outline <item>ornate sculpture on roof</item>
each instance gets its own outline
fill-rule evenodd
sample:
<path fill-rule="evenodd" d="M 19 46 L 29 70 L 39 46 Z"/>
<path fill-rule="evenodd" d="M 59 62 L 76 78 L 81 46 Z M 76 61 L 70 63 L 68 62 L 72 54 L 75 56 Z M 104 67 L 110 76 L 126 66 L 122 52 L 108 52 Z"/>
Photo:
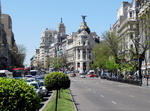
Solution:
<path fill-rule="evenodd" d="M 78 34 L 82 32 L 82 31 L 86 31 L 89 35 L 90 34 L 90 30 L 85 21 L 85 18 L 88 16 L 84 16 L 82 15 L 83 22 L 82 22 L 80 27 L 78 31 Z"/>

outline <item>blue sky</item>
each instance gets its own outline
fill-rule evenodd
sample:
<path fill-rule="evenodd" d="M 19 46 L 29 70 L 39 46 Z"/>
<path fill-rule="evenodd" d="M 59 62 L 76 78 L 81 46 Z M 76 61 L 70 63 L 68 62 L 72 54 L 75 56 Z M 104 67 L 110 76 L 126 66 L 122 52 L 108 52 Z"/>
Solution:
<path fill-rule="evenodd" d="M 115 23 L 117 16 L 117 10 L 121 5 L 124 0 L 5 0 L 1 0 L 2 8 L 2 13 L 8 14 L 12 17 L 12 22 L 13 30 L 15 38 L 17 44 L 21 44 L 25 46 L 27 50 L 27 54 L 26 59 L 24 64 L 30 65 L 30 59 L 35 53 L 35 48 L 39 48 L 41 35 L 42 31 L 46 29 L 47 28 L 52 29 L 56 29 L 57 31 L 57 27 L 60 22 L 60 18 L 62 17 L 65 25 L 67 34 L 69 34 L 72 32 L 76 32 L 78 29 L 82 20 L 80 15 L 87 15 L 86 22 L 92 32 L 96 32 L 99 36 L 100 35 L 109 29 L 110 25 Z M 130 2 L 133 0 L 125 0 Z"/>

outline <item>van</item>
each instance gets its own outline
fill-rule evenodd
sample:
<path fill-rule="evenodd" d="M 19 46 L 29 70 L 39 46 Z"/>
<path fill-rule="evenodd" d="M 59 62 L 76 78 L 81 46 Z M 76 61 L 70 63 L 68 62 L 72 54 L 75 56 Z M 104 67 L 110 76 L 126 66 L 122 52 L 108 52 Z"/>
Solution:
<path fill-rule="evenodd" d="M 7 70 L 0 70 L 0 77 L 2 77 L 13 78 L 13 73 Z"/>

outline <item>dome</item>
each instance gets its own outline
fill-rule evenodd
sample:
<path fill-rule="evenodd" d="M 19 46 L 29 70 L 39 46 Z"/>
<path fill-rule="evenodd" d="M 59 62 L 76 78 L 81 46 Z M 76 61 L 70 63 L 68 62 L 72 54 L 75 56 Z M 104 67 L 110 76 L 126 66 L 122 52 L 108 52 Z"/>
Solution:
<path fill-rule="evenodd" d="M 78 33 L 82 33 L 80 32 L 85 31 L 89 34 L 90 34 L 90 30 L 88 26 L 87 27 L 86 22 L 82 22 L 82 23 L 78 31 Z"/>
<path fill-rule="evenodd" d="M 85 21 L 85 17 L 87 16 L 82 16 L 83 20 L 83 22 L 82 22 L 80 27 L 78 31 L 78 34 L 82 32 L 82 31 L 86 31 L 89 35 L 90 34 L 90 30 Z"/>

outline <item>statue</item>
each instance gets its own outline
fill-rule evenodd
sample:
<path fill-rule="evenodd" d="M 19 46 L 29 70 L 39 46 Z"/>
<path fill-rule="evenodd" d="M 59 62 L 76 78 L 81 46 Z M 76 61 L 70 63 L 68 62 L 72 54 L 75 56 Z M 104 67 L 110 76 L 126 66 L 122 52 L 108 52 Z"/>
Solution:
<path fill-rule="evenodd" d="M 85 18 L 88 16 L 82 15 L 82 16 L 83 22 L 85 22 Z"/>

